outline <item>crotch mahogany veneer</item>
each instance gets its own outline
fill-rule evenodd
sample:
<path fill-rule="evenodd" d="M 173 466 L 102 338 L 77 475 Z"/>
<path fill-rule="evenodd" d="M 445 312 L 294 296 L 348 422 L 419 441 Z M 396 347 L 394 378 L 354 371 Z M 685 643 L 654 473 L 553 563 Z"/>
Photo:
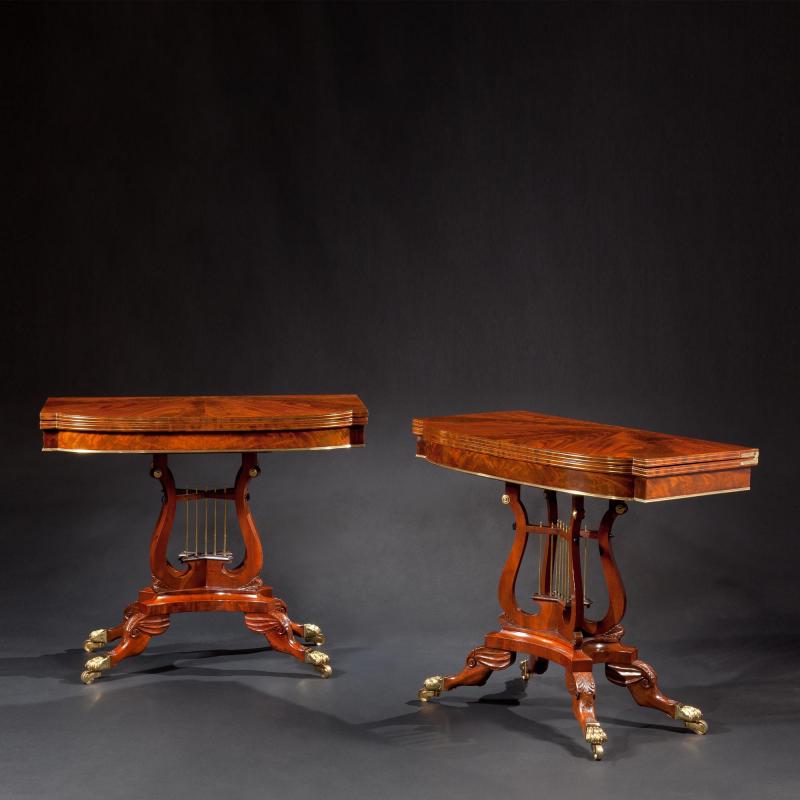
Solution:
<path fill-rule="evenodd" d="M 314 646 L 325 642 L 317 625 L 292 623 L 285 606 L 261 580 L 262 546 L 249 506 L 249 482 L 260 474 L 258 452 L 343 448 L 363 445 L 368 411 L 356 395 L 312 395 L 300 396 L 49 398 L 39 415 L 45 450 L 79 453 L 143 453 L 152 455 L 151 476 L 160 482 L 163 492 L 162 506 L 150 543 L 151 585 L 141 590 L 138 599 L 125 609 L 122 622 L 113 628 L 93 630 L 84 645 L 86 652 L 98 651 L 115 640 L 122 640 L 106 654 L 89 658 L 80 679 L 87 685 L 126 657 L 142 653 L 151 637 L 167 630 L 172 613 L 194 611 L 242 611 L 247 628 L 266 637 L 271 647 L 312 665 L 323 678 L 332 674 L 328 656 Z M 178 488 L 168 465 L 168 453 L 241 452 L 241 463 L 232 488 Z M 237 522 L 245 552 L 240 562 L 234 566 L 229 537 Z M 183 546 L 175 564 L 168 559 L 168 545 L 175 521 Z"/>
<path fill-rule="evenodd" d="M 434 676 L 426 679 L 417 696 L 424 702 L 460 685 L 484 685 L 492 672 L 512 665 L 518 652 L 530 656 L 521 662 L 522 679 L 544 672 L 551 660 L 564 667 L 574 712 L 596 761 L 602 758 L 606 736 L 595 716 L 595 685 L 592 672 L 594 663 L 603 663 L 609 682 L 628 688 L 636 703 L 662 711 L 700 735 L 708 730 L 700 709 L 670 699 L 660 691 L 654 669 L 638 657 L 637 648 L 621 643 L 626 602 L 624 586 L 611 548 L 612 526 L 628 509 L 626 501 L 650 502 L 749 489 L 751 468 L 759 461 L 757 449 L 592 423 L 522 411 L 415 419 L 412 429 L 417 438 L 417 455 L 441 466 L 505 481 L 501 502 L 513 511 L 515 537 L 499 582 L 500 629 L 487 635 L 484 644 L 469 653 L 463 670 L 455 676 Z M 609 599 L 605 615 L 589 618 L 584 578 L 588 564 L 588 545 L 595 542 Z M 537 591 L 532 598 L 539 610 L 534 613 L 521 609 L 514 591 L 525 551 L 531 536 L 538 540 Z M 543 488 L 547 521 L 532 525 L 520 495 L 520 484 Z M 608 498 L 608 507 L 596 530 L 583 526 L 585 495 Z M 565 520 L 559 520 L 557 491 L 571 494 L 571 510 Z"/>

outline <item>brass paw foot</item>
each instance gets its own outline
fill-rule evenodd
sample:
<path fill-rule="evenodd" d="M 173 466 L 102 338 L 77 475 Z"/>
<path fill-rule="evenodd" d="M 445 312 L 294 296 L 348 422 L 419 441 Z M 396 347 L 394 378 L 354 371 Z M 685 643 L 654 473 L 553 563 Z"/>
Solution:
<path fill-rule="evenodd" d="M 707 733 L 708 727 L 706 721 L 702 719 L 702 713 L 700 709 L 692 706 L 677 703 L 674 712 L 674 718 L 684 722 L 684 725 L 698 735 L 703 735 Z"/>
<path fill-rule="evenodd" d="M 439 696 L 443 690 L 443 686 L 444 680 L 443 676 L 433 676 L 425 679 L 423 683 L 423 687 L 418 691 L 418 699 L 422 702 L 426 702 L 431 698 Z"/>
<path fill-rule="evenodd" d="M 321 645 L 325 643 L 326 638 L 317 625 L 313 624 L 303 624 L 303 639 L 307 644 L 316 645 Z"/>
<path fill-rule="evenodd" d="M 86 652 L 93 652 L 103 648 L 107 643 L 107 629 L 98 629 L 90 632 L 89 637 L 84 643 L 83 647 Z"/>
<path fill-rule="evenodd" d="M 82 682 L 87 685 L 93 683 L 97 678 L 101 676 L 102 672 L 111 669 L 111 663 L 110 658 L 107 654 L 106 656 L 96 656 L 87 660 L 85 664 L 85 668 L 80 677 Z"/>
<path fill-rule="evenodd" d="M 585 738 L 591 749 L 593 759 L 596 761 L 602 760 L 604 753 L 603 745 L 607 740 L 608 737 L 598 723 L 587 723 L 585 729 Z"/>
<path fill-rule="evenodd" d="M 328 678 L 332 673 L 332 668 L 329 663 L 329 659 L 328 655 L 318 650 L 310 650 L 305 653 L 305 663 L 311 664 L 320 675 L 324 678 Z"/>
<path fill-rule="evenodd" d="M 530 667 L 528 659 L 522 659 L 519 665 L 522 680 L 527 683 L 530 678 L 532 673 Z"/>

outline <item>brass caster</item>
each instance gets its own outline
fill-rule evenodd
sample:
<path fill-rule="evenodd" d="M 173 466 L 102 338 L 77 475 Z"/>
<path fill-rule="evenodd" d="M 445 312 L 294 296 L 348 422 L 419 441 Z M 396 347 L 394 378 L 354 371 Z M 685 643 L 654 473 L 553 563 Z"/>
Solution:
<path fill-rule="evenodd" d="M 93 652 L 103 648 L 107 643 L 107 629 L 98 629 L 90 632 L 89 637 L 84 643 L 84 650 L 87 652 Z"/>
<path fill-rule="evenodd" d="M 701 735 L 705 735 L 708 730 L 708 724 L 703 719 L 698 722 L 684 722 L 685 726 L 696 734 Z"/>
<path fill-rule="evenodd" d="M 520 671 L 522 680 L 527 683 L 530 679 L 531 675 L 530 665 L 528 659 L 524 659 L 520 662 L 519 667 Z"/>
<path fill-rule="evenodd" d="M 303 624 L 303 638 L 306 643 L 314 645 L 321 645 L 325 643 L 326 638 L 317 625 L 313 624 Z"/>
<path fill-rule="evenodd" d="M 432 676 L 425 679 L 423 683 L 423 687 L 418 691 L 418 699 L 425 704 L 428 700 L 439 696 L 443 690 L 443 686 L 444 680 L 443 676 Z"/>
<path fill-rule="evenodd" d="M 102 672 L 111 669 L 110 656 L 107 655 L 103 656 L 96 656 L 87 660 L 85 664 L 85 669 L 81 674 L 81 681 L 87 685 L 93 683 L 97 678 L 101 676 Z"/>
<path fill-rule="evenodd" d="M 608 737 L 599 724 L 595 723 L 587 723 L 585 727 L 585 739 L 590 746 L 593 760 L 597 761 L 602 760 L 604 753 L 603 745 L 607 740 Z"/>
<path fill-rule="evenodd" d="M 81 680 L 87 684 L 92 683 L 97 680 L 104 671 L 111 668 L 111 656 L 95 656 L 87 661 L 85 665 L 86 669 L 81 674 Z"/>
<path fill-rule="evenodd" d="M 310 650 L 305 653 L 305 663 L 311 664 L 315 669 L 323 678 L 329 678 L 333 670 L 329 663 L 329 658 L 327 654 L 317 650 Z"/>
<path fill-rule="evenodd" d="M 698 708 L 678 703 L 675 709 L 674 718 L 684 722 L 685 727 L 699 735 L 705 735 L 708 730 L 708 724 L 702 718 L 702 711 Z"/>

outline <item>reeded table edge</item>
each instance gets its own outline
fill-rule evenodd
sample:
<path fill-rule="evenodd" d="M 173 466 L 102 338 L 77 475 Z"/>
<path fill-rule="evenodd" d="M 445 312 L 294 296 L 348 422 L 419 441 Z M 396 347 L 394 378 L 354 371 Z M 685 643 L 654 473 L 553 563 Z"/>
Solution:
<path fill-rule="evenodd" d="M 599 471 L 609 474 L 631 475 L 639 477 L 652 477 L 715 469 L 751 468 L 758 465 L 759 450 L 755 448 L 712 442 L 730 448 L 726 451 L 702 453 L 685 456 L 646 458 L 611 456 L 594 456 L 520 445 L 504 439 L 465 434 L 437 426 L 426 430 L 425 423 L 427 418 L 412 418 L 412 433 L 423 441 L 485 455 L 585 471 Z M 616 426 L 603 423 L 590 423 L 604 428 L 625 430 L 624 426 Z M 660 435 L 653 431 L 631 428 L 632 431 Z M 570 423 L 569 418 L 553 417 Z M 488 412 L 488 414 L 501 414 L 505 412 Z M 707 440 L 693 439 L 699 443 Z M 472 416 L 466 414 L 454 416 Z M 574 420 L 581 423 L 586 421 Z"/>
<path fill-rule="evenodd" d="M 508 478 L 456 467 L 430 460 L 426 455 L 417 453 L 415 457 L 435 466 L 500 482 L 510 482 L 529 487 L 560 492 L 566 494 L 612 500 L 616 500 L 645 503 L 653 503 L 730 493 L 750 491 L 750 486 L 712 491 L 686 494 L 655 498 L 641 498 L 631 495 L 598 494 L 582 490 L 574 490 L 566 488 L 522 481 L 516 478 Z"/>
<path fill-rule="evenodd" d="M 45 431 L 62 431 L 108 433 L 171 433 L 210 432 L 219 433 L 312 430 L 366 426 L 369 415 L 368 409 L 357 394 L 332 394 L 328 395 L 238 395 L 75 397 L 48 397 L 39 413 L 39 429 Z M 153 402 L 163 401 L 166 407 L 171 403 L 183 403 L 191 405 L 192 401 L 208 401 L 213 406 L 209 415 L 203 414 L 191 407 L 181 414 L 137 416 L 134 407 L 139 400 L 151 412 Z M 260 416 L 256 413 L 222 416 L 215 415 L 220 403 L 229 402 L 235 409 L 237 401 L 245 405 L 260 400 L 280 404 L 283 399 L 286 403 L 285 414 L 278 411 Z M 116 402 L 123 403 L 125 414 L 82 413 L 81 401 L 90 401 L 102 407 L 104 401 L 108 401 L 112 407 Z M 68 411 L 60 410 L 59 405 L 67 405 Z M 69 402 L 76 401 L 70 410 Z M 298 408 L 305 403 L 306 409 Z M 49 408 L 50 403 L 57 408 Z"/>

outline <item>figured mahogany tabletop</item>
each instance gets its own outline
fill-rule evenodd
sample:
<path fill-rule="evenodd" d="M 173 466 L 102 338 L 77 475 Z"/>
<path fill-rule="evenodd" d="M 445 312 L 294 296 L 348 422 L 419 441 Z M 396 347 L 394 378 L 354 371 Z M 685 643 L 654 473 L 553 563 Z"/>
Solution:
<path fill-rule="evenodd" d="M 750 489 L 750 469 L 758 463 L 758 449 L 565 418 L 526 411 L 505 411 L 413 419 L 412 431 L 417 437 L 417 455 L 435 464 L 492 478 L 567 492 L 643 502 Z"/>
<path fill-rule="evenodd" d="M 240 452 L 339 448 L 362 445 L 369 412 L 357 395 L 280 395 L 273 396 L 93 397 L 48 398 L 40 414 L 40 427 L 43 432 L 43 449 L 47 451 L 140 453 L 213 452 Z"/>

